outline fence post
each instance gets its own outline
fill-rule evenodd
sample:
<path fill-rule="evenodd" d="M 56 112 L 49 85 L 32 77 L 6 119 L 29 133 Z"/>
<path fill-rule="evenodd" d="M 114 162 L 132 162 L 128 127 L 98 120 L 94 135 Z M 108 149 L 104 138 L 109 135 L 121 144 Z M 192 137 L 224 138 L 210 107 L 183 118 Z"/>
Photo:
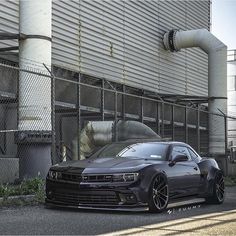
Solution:
<path fill-rule="evenodd" d="M 228 116 L 224 115 L 224 119 L 225 133 L 225 154 L 227 157 L 228 147 L 228 131 L 227 133 L 228 129 L 227 122 L 227 117 Z"/>
<path fill-rule="evenodd" d="M 197 112 L 197 118 L 196 125 L 197 139 L 197 152 L 200 153 L 200 110 L 198 105 Z"/>
<path fill-rule="evenodd" d="M 143 105 L 143 91 L 142 94 L 140 102 L 140 122 L 143 123 L 144 110 Z"/>
<path fill-rule="evenodd" d="M 125 103 L 126 98 L 125 91 L 126 93 L 125 85 L 122 85 L 122 90 L 123 94 L 122 95 L 122 117 L 124 121 L 125 119 L 125 105 L 126 101 Z"/>
<path fill-rule="evenodd" d="M 52 134 L 52 143 L 51 154 L 52 164 L 55 164 L 56 160 L 56 140 L 55 135 L 56 137 L 55 124 L 55 78 L 53 74 L 51 74 L 51 118 Z"/>
<path fill-rule="evenodd" d="M 157 102 L 156 107 L 156 124 L 157 134 L 160 135 L 160 109 L 159 102 Z"/>
<path fill-rule="evenodd" d="M 81 73 L 80 72 L 78 77 L 77 84 L 77 100 L 76 104 L 77 114 L 77 129 L 78 145 L 78 158 L 80 161 L 80 138 L 81 122 L 81 109 L 80 111 L 81 103 L 81 98 L 80 100 L 81 96 L 80 89 Z"/>
<path fill-rule="evenodd" d="M 187 107 L 186 105 L 185 110 L 184 124 L 185 132 L 185 142 L 188 143 L 188 115 L 187 111 L 188 113 Z"/>
<path fill-rule="evenodd" d="M 104 81 L 102 78 L 101 83 L 102 83 L 101 86 L 101 118 L 103 122 L 105 120 L 104 111 L 104 103 L 105 105 L 104 100 L 105 96 L 104 85 Z"/>
<path fill-rule="evenodd" d="M 161 104 L 161 110 L 162 114 L 161 119 L 162 117 L 161 131 L 161 137 L 164 138 L 164 118 L 165 112 L 164 111 L 165 105 L 163 101 Z"/>
<path fill-rule="evenodd" d="M 115 107 L 114 111 L 114 115 L 115 125 L 114 129 L 115 141 L 117 142 L 118 139 L 117 134 L 117 121 L 118 123 L 117 114 L 117 91 L 115 88 L 115 92 L 114 96 L 115 94 L 114 103 L 114 107 Z"/>
<path fill-rule="evenodd" d="M 174 142 L 175 138 L 175 124 L 174 123 L 175 117 L 174 110 L 175 112 L 174 107 L 174 105 L 171 106 L 172 110 L 171 108 L 172 112 L 171 110 L 171 116 L 172 130 L 172 139 Z"/>

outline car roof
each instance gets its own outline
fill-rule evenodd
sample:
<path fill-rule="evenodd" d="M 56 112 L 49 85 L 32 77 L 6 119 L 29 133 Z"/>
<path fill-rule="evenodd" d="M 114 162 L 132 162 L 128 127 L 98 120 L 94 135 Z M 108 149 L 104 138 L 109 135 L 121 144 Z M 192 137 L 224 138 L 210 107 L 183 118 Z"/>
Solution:
<path fill-rule="evenodd" d="M 183 142 L 173 141 L 168 140 L 170 139 L 128 139 L 128 140 L 116 142 L 114 143 L 158 143 L 170 145 L 180 145 L 189 146 L 189 145 Z"/>

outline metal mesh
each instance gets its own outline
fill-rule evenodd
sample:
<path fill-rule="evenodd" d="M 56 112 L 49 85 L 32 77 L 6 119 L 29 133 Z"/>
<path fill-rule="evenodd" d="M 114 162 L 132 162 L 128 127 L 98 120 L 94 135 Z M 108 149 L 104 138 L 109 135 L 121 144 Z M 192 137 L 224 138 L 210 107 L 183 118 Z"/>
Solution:
<path fill-rule="evenodd" d="M 0 68 L 1 85 L 0 92 L 0 183 L 7 182 L 14 182 L 19 176 L 19 171 L 30 171 L 30 167 L 21 166 L 21 160 L 25 160 L 24 165 L 31 164 L 32 155 L 40 165 L 46 163 L 42 156 L 49 156 L 50 161 L 54 164 L 66 160 L 78 159 L 79 151 L 79 142 L 80 132 L 87 122 L 93 120 L 136 120 L 145 123 L 164 138 L 188 143 L 198 152 L 205 155 L 209 155 L 209 114 L 206 106 L 189 103 L 176 104 L 163 100 L 158 96 L 150 96 L 145 91 L 139 90 L 123 85 L 109 82 L 103 79 L 95 78 L 59 68 L 53 67 L 52 72 L 46 68 L 42 71 L 32 68 L 21 70 L 15 65 L 1 63 Z M 224 125 L 224 130 L 229 131 L 224 133 L 222 138 L 225 146 L 235 145 L 236 133 L 234 126 L 236 120 L 233 116 L 227 117 L 220 113 L 211 115 L 216 124 L 212 130 L 216 135 L 220 126 Z M 49 148 L 41 152 L 36 153 L 43 144 Z"/>

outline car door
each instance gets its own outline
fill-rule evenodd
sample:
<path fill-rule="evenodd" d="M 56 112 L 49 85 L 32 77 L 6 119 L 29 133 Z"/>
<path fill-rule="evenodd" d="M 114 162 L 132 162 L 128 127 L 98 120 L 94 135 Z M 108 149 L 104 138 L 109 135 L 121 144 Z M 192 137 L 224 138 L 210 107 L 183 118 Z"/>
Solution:
<path fill-rule="evenodd" d="M 174 163 L 171 161 L 178 155 L 186 155 L 189 159 L 186 161 L 177 162 L 173 164 L 169 165 L 168 169 L 169 171 L 168 176 L 170 176 L 169 178 L 170 194 L 174 198 L 185 196 L 189 196 L 196 195 L 198 192 L 199 187 L 200 183 L 200 171 L 197 164 L 193 161 L 190 155 L 186 146 L 176 145 L 177 146 L 173 146 L 171 152 L 170 150 L 169 159 L 170 163 Z"/>

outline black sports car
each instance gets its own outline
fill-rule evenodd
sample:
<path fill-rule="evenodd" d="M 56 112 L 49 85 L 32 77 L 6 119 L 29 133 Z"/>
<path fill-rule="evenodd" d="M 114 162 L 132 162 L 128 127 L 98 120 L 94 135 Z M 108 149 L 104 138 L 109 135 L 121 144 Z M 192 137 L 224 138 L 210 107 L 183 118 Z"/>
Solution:
<path fill-rule="evenodd" d="M 214 159 L 201 158 L 190 146 L 184 143 L 178 142 L 146 141 L 130 141 L 113 143 L 104 147 L 87 159 L 78 161 L 63 162 L 51 167 L 48 174 L 46 182 L 46 201 L 47 205 L 74 207 L 81 208 L 124 208 L 149 207 L 149 211 L 158 212 L 163 211 L 169 203 L 188 198 L 194 198 L 198 197 L 205 198 L 207 202 L 210 202 L 219 204 L 223 202 L 225 193 L 223 174 L 218 165 Z"/>

